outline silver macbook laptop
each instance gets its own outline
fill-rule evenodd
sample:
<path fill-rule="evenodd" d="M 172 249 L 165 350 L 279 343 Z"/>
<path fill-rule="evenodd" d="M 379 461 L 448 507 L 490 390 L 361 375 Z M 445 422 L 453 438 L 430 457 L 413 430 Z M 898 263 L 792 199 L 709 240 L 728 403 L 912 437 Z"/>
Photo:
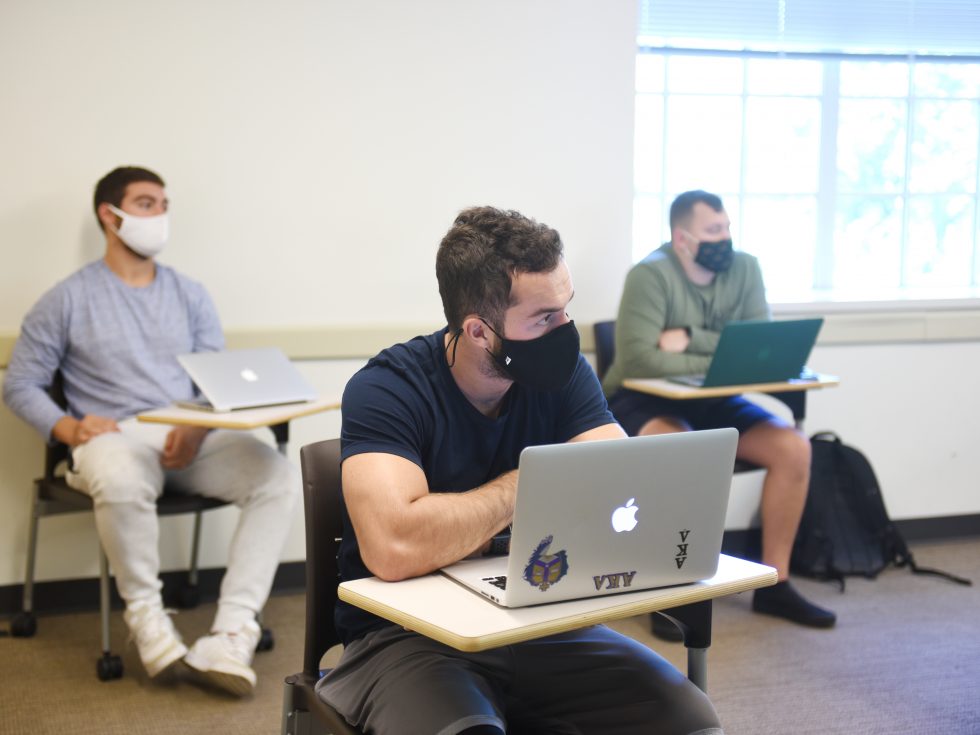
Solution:
<path fill-rule="evenodd" d="M 264 348 L 183 354 L 176 357 L 207 401 L 178 401 L 179 406 L 222 412 L 232 410 L 309 401 L 317 397 L 316 391 L 278 348 Z"/>
<path fill-rule="evenodd" d="M 641 590 L 692 582 L 714 576 L 718 565 L 738 434 L 733 428 L 654 436 L 529 447 L 521 453 L 517 496 L 509 555 L 464 560 L 443 569 L 443 573 L 507 608 Z"/>

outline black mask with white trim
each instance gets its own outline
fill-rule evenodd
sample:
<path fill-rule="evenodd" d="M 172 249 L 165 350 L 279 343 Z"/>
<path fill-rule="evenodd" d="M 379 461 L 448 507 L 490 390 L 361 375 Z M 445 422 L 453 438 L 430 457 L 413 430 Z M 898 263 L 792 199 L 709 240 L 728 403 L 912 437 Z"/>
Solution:
<path fill-rule="evenodd" d="M 506 375 L 517 383 L 534 390 L 547 391 L 558 390 L 568 385 L 576 368 L 580 352 L 580 336 L 572 320 L 540 337 L 528 340 L 512 340 L 499 334 L 482 318 L 483 323 L 500 339 L 500 349 L 496 354 L 487 350 Z"/>

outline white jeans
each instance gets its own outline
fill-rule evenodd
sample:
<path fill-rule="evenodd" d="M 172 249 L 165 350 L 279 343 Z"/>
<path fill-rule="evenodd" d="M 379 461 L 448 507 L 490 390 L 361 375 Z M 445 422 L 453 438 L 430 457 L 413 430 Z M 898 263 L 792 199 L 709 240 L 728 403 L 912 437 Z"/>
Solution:
<path fill-rule="evenodd" d="M 171 427 L 128 420 L 119 423 L 120 432 L 103 434 L 72 450 L 74 469 L 67 477 L 68 484 L 92 496 L 98 535 L 115 576 L 119 594 L 129 604 L 159 597 L 162 584 L 159 579 L 159 525 L 155 505 L 166 480 L 169 489 L 231 501 L 242 510 L 230 547 L 226 574 L 223 579 L 213 631 L 235 631 L 259 612 L 268 597 L 286 537 L 292 525 L 294 507 L 301 487 L 298 472 L 283 456 L 248 433 L 226 430 L 213 430 L 206 437 L 195 460 L 185 470 L 163 470 L 159 456 Z"/>

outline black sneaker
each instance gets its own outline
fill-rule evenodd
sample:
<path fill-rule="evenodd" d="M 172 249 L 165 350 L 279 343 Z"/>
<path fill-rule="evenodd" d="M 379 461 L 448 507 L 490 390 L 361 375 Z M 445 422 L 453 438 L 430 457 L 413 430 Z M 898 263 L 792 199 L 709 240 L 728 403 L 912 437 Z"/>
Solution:
<path fill-rule="evenodd" d="M 683 642 L 683 634 L 679 627 L 670 620 L 663 616 L 657 613 L 651 613 L 651 624 L 652 634 L 659 639 L 668 642 Z"/>
<path fill-rule="evenodd" d="M 831 611 L 822 608 L 808 601 L 793 588 L 788 581 L 782 581 L 773 586 L 757 589 L 754 594 L 752 606 L 753 611 L 782 618 L 803 625 L 820 628 L 829 628 L 834 626 L 836 621 L 836 614 Z"/>

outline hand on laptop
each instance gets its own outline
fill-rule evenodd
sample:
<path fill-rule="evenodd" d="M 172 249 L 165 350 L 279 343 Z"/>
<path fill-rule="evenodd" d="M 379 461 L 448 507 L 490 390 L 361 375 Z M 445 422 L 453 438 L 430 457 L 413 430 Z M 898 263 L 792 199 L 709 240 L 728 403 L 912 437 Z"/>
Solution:
<path fill-rule="evenodd" d="M 674 353 L 681 353 L 686 350 L 690 342 L 690 337 L 686 329 L 682 328 L 672 328 L 663 330 L 658 341 L 658 346 L 662 351 Z"/>
<path fill-rule="evenodd" d="M 196 456 L 203 441 L 209 430 L 203 427 L 189 426 L 177 426 L 168 433 L 160 459 L 161 466 L 167 469 L 177 470 L 182 469 L 189 465 Z"/>

